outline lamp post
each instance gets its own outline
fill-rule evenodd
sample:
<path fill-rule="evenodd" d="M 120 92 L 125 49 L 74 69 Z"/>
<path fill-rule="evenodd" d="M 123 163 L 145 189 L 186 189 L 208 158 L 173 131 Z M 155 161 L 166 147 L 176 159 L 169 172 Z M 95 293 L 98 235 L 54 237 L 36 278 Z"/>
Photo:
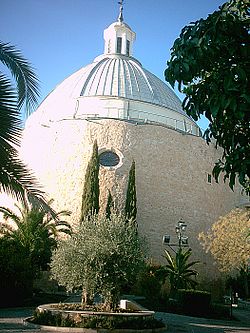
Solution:
<path fill-rule="evenodd" d="M 176 252 L 173 247 L 177 247 L 180 249 L 182 249 L 182 247 L 188 247 L 188 238 L 185 234 L 187 226 L 187 224 L 181 219 L 177 224 L 175 227 L 175 231 L 177 235 L 178 242 L 176 243 L 171 243 L 171 236 L 167 234 L 163 236 L 163 244 L 169 246 L 176 254 Z"/>

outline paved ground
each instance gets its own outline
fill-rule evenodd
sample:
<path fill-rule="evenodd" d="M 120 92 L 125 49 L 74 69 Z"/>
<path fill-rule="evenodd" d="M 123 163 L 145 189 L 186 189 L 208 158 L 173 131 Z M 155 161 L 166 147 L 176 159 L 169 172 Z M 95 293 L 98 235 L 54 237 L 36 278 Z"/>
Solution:
<path fill-rule="evenodd" d="M 210 319 L 201 318 L 185 316 L 168 313 L 156 313 L 156 317 L 163 320 L 167 325 L 169 329 L 165 332 L 172 333 L 178 332 L 183 333 L 230 333 L 241 332 L 243 333 L 250 332 L 250 311 L 234 309 L 234 315 L 239 320 L 226 321 Z"/>
<path fill-rule="evenodd" d="M 168 313 L 156 313 L 156 317 L 163 320 L 168 326 L 166 333 L 237 333 L 250 333 L 250 311 L 234 309 L 234 314 L 239 320 L 226 321 L 212 320 L 185 316 Z M 33 312 L 33 308 L 19 308 L 15 309 L 0 309 L 0 333 L 37 333 L 41 330 L 28 327 L 23 324 L 23 318 L 31 316 Z M 50 333 L 50 331 L 46 332 Z"/>

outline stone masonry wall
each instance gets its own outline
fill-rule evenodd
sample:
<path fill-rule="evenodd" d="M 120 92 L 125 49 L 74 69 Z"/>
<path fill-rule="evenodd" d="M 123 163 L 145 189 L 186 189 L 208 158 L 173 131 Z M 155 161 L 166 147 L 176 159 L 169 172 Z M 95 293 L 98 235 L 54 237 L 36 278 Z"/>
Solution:
<path fill-rule="evenodd" d="M 150 248 L 150 255 L 156 260 L 164 263 L 162 256 L 164 249 L 161 238 L 165 234 L 169 234 L 175 237 L 175 225 L 182 218 L 188 225 L 186 234 L 189 238 L 189 242 L 194 254 L 193 259 L 199 259 L 201 263 L 200 267 L 204 275 L 212 276 L 216 275 L 216 269 L 212 264 L 212 260 L 202 249 L 197 239 L 199 232 L 207 230 L 213 222 L 239 204 L 242 199 L 239 188 L 233 192 L 221 181 L 218 185 L 213 178 L 211 184 L 207 182 L 207 173 L 211 174 L 214 163 L 220 156 L 220 152 L 211 145 L 208 146 L 202 138 L 183 134 L 165 127 L 147 124 L 141 125 L 115 120 L 100 120 L 96 121 L 76 120 L 69 120 L 53 123 L 48 128 L 38 125 L 27 128 L 24 132 L 22 148 L 22 155 L 37 174 L 49 197 L 54 199 L 54 205 L 57 210 L 69 209 L 73 212 L 69 220 L 74 227 L 79 223 L 80 212 L 85 170 L 91 155 L 94 140 L 97 139 L 99 150 L 113 149 L 123 156 L 121 168 L 100 168 L 100 182 L 101 194 L 100 201 L 103 208 L 106 204 L 108 189 L 112 192 L 117 208 L 123 209 L 129 171 L 133 158 L 136 164 L 136 177 L 138 218 L 139 232 L 147 237 Z"/>

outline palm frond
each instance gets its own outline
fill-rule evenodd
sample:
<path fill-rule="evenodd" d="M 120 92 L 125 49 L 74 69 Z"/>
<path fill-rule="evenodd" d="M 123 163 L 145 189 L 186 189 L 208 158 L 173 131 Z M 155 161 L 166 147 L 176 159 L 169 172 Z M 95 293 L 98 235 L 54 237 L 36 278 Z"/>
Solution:
<path fill-rule="evenodd" d="M 3 164 L 2 159 L 2 154 L 6 155 L 9 148 L 9 143 L 12 143 L 18 146 L 21 134 L 19 114 L 16 108 L 16 95 L 13 89 L 9 80 L 4 75 L 0 73 L 0 144 L 1 164 Z"/>
<path fill-rule="evenodd" d="M 179 248 L 174 258 L 166 249 L 164 257 L 167 261 L 167 265 L 165 265 L 166 274 L 169 278 L 171 286 L 172 291 L 177 289 L 189 287 L 189 286 L 194 287 L 197 285 L 197 282 L 190 277 L 195 277 L 198 273 L 195 269 L 189 269 L 199 261 L 195 261 L 188 263 L 188 261 L 192 253 L 191 249 L 184 252 L 181 248 Z"/>
<path fill-rule="evenodd" d="M 20 218 L 10 209 L 5 207 L 0 206 L 0 211 L 3 215 L 3 219 L 6 221 L 11 220 L 15 222 L 16 224 L 17 222 Z"/>
<path fill-rule="evenodd" d="M 185 269 L 187 270 L 188 268 L 197 264 L 201 262 L 199 261 L 194 261 L 192 262 L 191 262 L 185 265 Z"/>
<path fill-rule="evenodd" d="M 71 235 L 71 229 L 67 228 L 68 229 L 65 228 L 61 228 L 63 229 L 59 229 L 58 232 L 63 233 L 69 235 Z"/>
<path fill-rule="evenodd" d="M 187 271 L 183 274 L 185 277 L 194 276 L 198 275 L 198 272 L 194 270 L 191 270 Z"/>
<path fill-rule="evenodd" d="M 49 206 L 47 202 L 44 198 L 44 193 L 42 190 L 40 185 L 30 169 L 18 158 L 18 153 L 16 149 L 12 146 L 6 142 L 4 152 L 5 153 L 1 154 L 2 148 L 0 143 L 0 154 L 1 158 L 0 165 L 0 192 L 4 192 L 9 195 L 20 201 L 23 205 L 27 205 L 27 201 L 34 205 L 34 203 L 37 207 L 41 207 L 44 211 L 49 212 L 54 219 L 57 220 L 57 215 L 55 211 Z"/>
<path fill-rule="evenodd" d="M 20 109 L 26 101 L 26 115 L 29 115 L 34 107 L 37 103 L 39 95 L 39 81 L 30 64 L 22 55 L 20 51 L 14 46 L 8 43 L 4 43 L 0 41 L 0 61 L 8 67 L 11 72 L 17 83 L 18 96 L 17 103 L 18 109 Z"/>
<path fill-rule="evenodd" d="M 0 223 L 0 234 L 3 235 L 11 235 L 16 229 L 8 223 Z"/>
<path fill-rule="evenodd" d="M 60 227 L 63 226 L 69 228 L 71 228 L 70 224 L 66 221 L 60 220 L 58 221 L 56 221 L 54 222 L 56 227 Z M 70 216 L 69 214 L 68 216 Z"/>
<path fill-rule="evenodd" d="M 173 266 L 174 265 L 174 261 L 170 253 L 166 250 L 165 251 L 165 255 L 162 256 L 167 260 L 167 261 L 170 266 Z"/>
<path fill-rule="evenodd" d="M 17 83 L 17 94 L 13 89 L 10 81 L 0 72 L 0 164 L 0 192 L 5 192 L 24 204 L 28 201 L 34 205 L 36 203 L 38 207 L 50 213 L 53 218 L 57 219 L 55 211 L 49 205 L 44 198 L 44 194 L 40 186 L 34 176 L 23 162 L 19 158 L 15 145 L 20 145 L 21 128 L 20 124 L 19 111 L 25 101 L 28 115 L 37 102 L 38 95 L 38 80 L 32 68 L 27 60 L 22 57 L 21 53 L 8 43 L 4 43 L 0 41 L 0 61 L 9 68 Z"/>
<path fill-rule="evenodd" d="M 24 163 L 18 158 L 18 153 L 14 147 L 9 147 L 9 150 L 5 153 L 10 155 L 7 161 L 5 158 L 4 165 L 1 161 L 0 178 L 0 192 L 2 191 L 20 201 L 24 204 L 25 202 L 25 197 L 34 196 L 38 199 L 43 200 L 43 193 L 39 187 L 40 187 L 34 176 Z"/>

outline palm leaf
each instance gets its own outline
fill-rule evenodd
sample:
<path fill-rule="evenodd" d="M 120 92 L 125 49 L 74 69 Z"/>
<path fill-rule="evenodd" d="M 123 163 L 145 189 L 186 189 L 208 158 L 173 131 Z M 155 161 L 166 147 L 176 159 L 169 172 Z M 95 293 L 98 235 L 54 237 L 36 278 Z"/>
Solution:
<path fill-rule="evenodd" d="M 43 196 L 44 195 L 37 181 L 30 171 L 18 157 L 18 153 L 14 145 L 19 145 L 21 130 L 18 108 L 20 109 L 25 100 L 28 114 L 37 101 L 38 91 L 38 81 L 29 64 L 13 46 L 0 42 L 0 61 L 10 69 L 17 82 L 18 93 L 16 94 L 11 85 L 10 81 L 0 72 L 0 163 L 0 192 L 5 192 L 24 204 L 26 200 L 36 203 L 44 209 L 50 212 L 53 217 L 55 217 L 55 212 L 49 206 Z"/>
<path fill-rule="evenodd" d="M 16 95 L 11 85 L 11 83 L 4 75 L 0 73 L 0 146 L 1 152 L 0 150 L 1 155 L 6 153 L 6 149 L 8 148 L 8 144 L 11 143 L 18 145 L 21 133 L 19 115 L 18 111 L 16 109 Z"/>
<path fill-rule="evenodd" d="M 9 219 L 15 222 L 16 224 L 18 219 L 19 221 L 19 217 L 10 209 L 5 207 L 0 206 L 0 211 L 3 215 L 3 219 L 6 221 L 10 220 Z"/>
<path fill-rule="evenodd" d="M 197 285 L 197 282 L 191 278 L 199 273 L 194 270 L 189 268 L 198 263 L 198 261 L 195 261 L 188 263 L 188 261 L 192 253 L 190 249 L 185 252 L 180 248 L 179 248 L 175 256 L 176 257 L 172 257 L 170 253 L 166 250 L 164 256 L 167 261 L 167 265 L 165 265 L 166 274 L 169 278 L 172 292 L 177 289 L 181 288 L 185 288 L 189 286 L 194 287 Z"/>
<path fill-rule="evenodd" d="M 63 229 L 59 229 L 58 232 L 65 233 L 63 234 L 71 235 L 71 229 L 69 228 L 61 228 Z"/>
<path fill-rule="evenodd" d="M 200 263 L 200 261 L 194 261 L 192 262 L 191 262 L 186 265 L 185 266 L 185 270 L 186 270 L 191 267 L 195 265 L 196 264 Z"/>
<path fill-rule="evenodd" d="M 9 224 L 7 223 L 0 223 L 0 234 L 3 235 L 11 235 L 15 230 L 15 228 Z"/>
<path fill-rule="evenodd" d="M 17 83 L 17 89 L 18 93 L 17 104 L 19 110 L 23 105 L 26 101 L 26 115 L 29 115 L 36 104 L 39 96 L 39 81 L 32 68 L 29 62 L 22 56 L 20 51 L 13 46 L 7 43 L 0 42 L 0 61 L 8 67 L 11 72 Z"/>
<path fill-rule="evenodd" d="M 39 188 L 40 186 L 31 172 L 22 161 L 20 161 L 18 157 L 18 153 L 14 147 L 9 147 L 8 151 L 6 152 L 4 161 L 1 159 L 0 180 L 0 192 L 4 192 L 20 201 L 24 204 L 26 195 L 29 198 L 34 197 L 47 207 L 47 203 L 43 200 L 43 192 Z"/>

